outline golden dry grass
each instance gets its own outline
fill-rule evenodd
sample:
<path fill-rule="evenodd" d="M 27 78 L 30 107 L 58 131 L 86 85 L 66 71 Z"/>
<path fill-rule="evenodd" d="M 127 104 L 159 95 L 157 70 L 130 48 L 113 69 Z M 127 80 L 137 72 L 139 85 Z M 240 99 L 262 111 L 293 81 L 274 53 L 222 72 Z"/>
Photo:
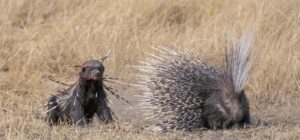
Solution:
<path fill-rule="evenodd" d="M 300 68 L 300 0 L 176 0 L 91 0 L 87 1 L 75 0 L 1 0 L 0 5 L 0 139 L 300 139 L 300 115 L 299 111 Z M 215 65 L 221 58 L 229 32 L 234 30 L 241 33 L 249 27 L 254 30 L 255 40 L 253 45 L 255 60 L 255 68 L 252 73 L 251 78 L 247 86 L 247 95 L 250 100 L 253 124 L 248 130 L 203 131 L 192 133 L 186 133 L 176 132 L 161 134 L 151 132 L 142 129 L 144 125 L 142 121 L 138 121 L 139 112 L 125 109 L 130 106 L 116 102 L 114 107 L 120 117 L 120 123 L 104 126 L 97 123 L 85 128 L 77 127 L 60 126 L 49 128 L 44 121 L 36 117 L 33 112 L 40 105 L 61 86 L 46 79 L 50 75 L 56 79 L 70 83 L 76 80 L 77 69 L 62 66 L 66 64 L 79 64 L 86 60 L 100 57 L 110 49 L 112 50 L 111 57 L 105 64 L 108 75 L 124 78 L 128 82 L 136 82 L 135 69 L 123 67 L 134 64 L 145 57 L 150 45 L 163 45 L 173 47 L 179 47 L 193 52 L 201 58 Z M 129 88 L 123 85 L 113 85 L 122 95 L 135 102 L 132 95 L 137 94 L 135 88 Z"/>

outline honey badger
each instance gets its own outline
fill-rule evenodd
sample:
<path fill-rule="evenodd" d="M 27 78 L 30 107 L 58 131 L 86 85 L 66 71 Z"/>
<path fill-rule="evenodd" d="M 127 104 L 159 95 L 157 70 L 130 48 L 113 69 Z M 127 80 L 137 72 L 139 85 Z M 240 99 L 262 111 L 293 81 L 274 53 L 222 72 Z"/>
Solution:
<path fill-rule="evenodd" d="M 94 115 L 96 114 L 100 121 L 106 124 L 112 122 L 113 122 L 112 111 L 108 105 L 107 100 L 107 95 L 104 89 L 103 78 L 104 71 L 105 69 L 101 61 L 95 60 L 91 60 L 83 63 L 81 67 L 81 71 L 79 73 L 79 77 L 76 83 L 64 91 L 54 96 L 50 97 L 47 106 L 48 106 L 47 121 L 48 125 L 55 125 L 62 121 L 67 121 L 73 124 L 78 125 L 84 125 L 90 123 Z"/>

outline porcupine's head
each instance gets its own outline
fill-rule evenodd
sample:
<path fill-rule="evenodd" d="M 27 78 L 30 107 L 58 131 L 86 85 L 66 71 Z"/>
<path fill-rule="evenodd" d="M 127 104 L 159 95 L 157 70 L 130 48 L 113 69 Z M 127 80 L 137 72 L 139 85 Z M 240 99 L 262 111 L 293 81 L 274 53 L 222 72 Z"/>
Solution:
<path fill-rule="evenodd" d="M 222 87 L 223 89 L 212 91 L 204 103 L 203 112 L 204 119 L 206 123 L 206 127 L 213 129 L 216 129 L 229 128 L 235 125 L 237 125 L 241 126 L 244 124 L 248 124 L 249 122 L 249 110 L 247 98 L 246 98 L 244 90 L 240 92 L 236 92 L 228 89 L 228 87 Z"/>
<path fill-rule="evenodd" d="M 105 70 L 103 65 L 100 61 L 96 60 L 89 60 L 91 61 L 87 61 L 82 64 L 80 73 L 79 74 L 80 80 L 89 81 L 96 81 L 101 82 L 103 79 L 104 70 Z"/>
<path fill-rule="evenodd" d="M 212 80 L 210 83 L 212 83 L 212 87 L 216 87 L 210 91 L 211 93 L 206 100 L 204 104 L 204 108 L 203 115 L 207 123 L 207 127 L 215 129 L 218 128 L 226 128 L 235 125 L 243 126 L 245 124 L 250 124 L 249 109 L 249 104 L 244 91 L 244 88 L 249 75 L 250 67 L 251 69 L 250 58 L 250 50 L 249 48 L 252 41 L 252 35 L 246 34 L 246 36 L 242 36 L 240 40 L 236 42 L 226 51 L 225 66 L 220 75 Z"/>

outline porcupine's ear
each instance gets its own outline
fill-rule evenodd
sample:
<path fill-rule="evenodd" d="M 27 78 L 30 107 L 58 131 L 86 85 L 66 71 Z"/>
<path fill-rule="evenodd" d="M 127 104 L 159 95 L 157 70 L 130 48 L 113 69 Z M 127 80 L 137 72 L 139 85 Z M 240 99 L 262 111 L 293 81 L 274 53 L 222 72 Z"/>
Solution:
<path fill-rule="evenodd" d="M 231 81 L 227 82 L 232 84 L 231 86 L 233 89 L 235 93 L 242 93 L 248 79 L 251 68 L 251 61 L 250 57 L 251 53 L 251 48 L 250 48 L 253 41 L 253 36 L 252 32 L 247 32 L 243 34 L 242 35 L 238 41 L 234 36 L 230 36 L 230 42 L 229 46 L 226 47 L 225 64 L 225 73 L 226 80 L 230 80 Z"/>

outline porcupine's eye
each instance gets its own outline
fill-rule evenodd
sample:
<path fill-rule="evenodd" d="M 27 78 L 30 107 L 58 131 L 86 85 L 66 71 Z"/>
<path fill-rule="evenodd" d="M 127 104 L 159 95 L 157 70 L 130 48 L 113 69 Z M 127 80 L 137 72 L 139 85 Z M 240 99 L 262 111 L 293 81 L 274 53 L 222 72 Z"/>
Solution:
<path fill-rule="evenodd" d="M 225 104 L 228 105 L 229 105 L 229 100 L 225 100 Z"/>
<path fill-rule="evenodd" d="M 102 72 L 102 68 L 100 67 L 97 69 L 101 72 Z"/>

